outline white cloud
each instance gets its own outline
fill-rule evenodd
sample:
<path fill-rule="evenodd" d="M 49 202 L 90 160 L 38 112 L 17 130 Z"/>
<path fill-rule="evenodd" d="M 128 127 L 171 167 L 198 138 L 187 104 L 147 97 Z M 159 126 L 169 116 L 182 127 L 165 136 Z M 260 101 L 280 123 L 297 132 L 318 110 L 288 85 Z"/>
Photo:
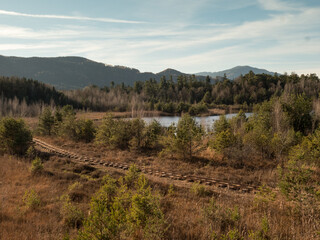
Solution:
<path fill-rule="evenodd" d="M 31 14 L 16 12 L 12 11 L 0 10 L 0 15 L 20 16 L 21 17 L 41 18 L 54 19 L 74 20 L 87 21 L 93 21 L 111 23 L 118 23 L 135 24 L 139 24 L 144 22 L 137 21 L 123 20 L 111 18 L 96 18 L 81 16 L 72 16 L 58 15 L 38 14 Z"/>
<path fill-rule="evenodd" d="M 300 6 L 297 5 L 292 3 L 292 2 L 290 3 L 286 1 L 274 0 L 258 0 L 258 2 L 265 10 L 278 11 L 288 11 L 299 10 Z"/>
<path fill-rule="evenodd" d="M 45 43 L 35 44 L 0 44 L 0 51 L 18 50 L 22 50 L 39 49 L 55 49 L 59 47 L 62 47 L 62 45 L 57 43 L 56 44 L 52 43 L 47 43 L 43 42 Z"/>
<path fill-rule="evenodd" d="M 0 36 L 3 40 L 4 38 L 17 39 L 26 39 L 39 40 L 60 39 L 64 39 L 83 36 L 87 33 L 84 29 L 70 28 L 57 28 L 46 30 L 34 30 L 30 28 L 26 28 L 6 25 L 0 25 Z"/>
<path fill-rule="evenodd" d="M 310 61 L 316 61 L 320 55 L 320 34 L 318 30 L 320 25 L 320 8 L 302 8 L 298 11 L 279 12 L 264 20 L 245 22 L 239 25 L 212 24 L 198 26 L 187 22 L 175 24 L 160 23 L 156 24 L 137 24 L 119 28 L 110 24 L 108 28 L 83 24 L 82 26 L 48 25 L 40 30 L 13 26 L 0 25 L 0 51 L 19 53 L 24 51 L 29 54 L 49 56 L 68 55 L 78 55 L 102 62 L 115 65 L 124 65 L 137 68 L 143 71 L 160 71 L 167 67 L 172 67 L 185 72 L 214 71 L 232 67 L 236 65 L 252 65 L 280 72 L 289 71 L 298 65 L 297 72 L 307 69 L 317 69 L 316 65 L 307 66 Z M 264 4 L 265 8 L 270 10 L 282 9 L 281 11 L 293 9 L 293 6 L 285 2 L 273 1 Z M 43 15 L 34 15 L 26 14 L 30 17 L 42 17 L 70 19 L 69 16 Z M 10 15 L 19 16 L 25 16 L 25 14 L 9 11 Z M 71 17 L 76 20 L 87 20 L 82 17 Z M 201 9 L 201 4 L 197 7 Z M 1 15 L 4 10 L 0 10 Z"/>

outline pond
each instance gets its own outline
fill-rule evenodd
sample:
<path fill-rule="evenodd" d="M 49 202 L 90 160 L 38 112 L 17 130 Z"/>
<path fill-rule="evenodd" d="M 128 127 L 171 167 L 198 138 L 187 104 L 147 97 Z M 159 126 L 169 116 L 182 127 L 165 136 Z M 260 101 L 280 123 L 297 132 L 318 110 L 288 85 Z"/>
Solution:
<path fill-rule="evenodd" d="M 173 122 L 176 126 L 180 118 L 180 116 L 160 116 L 158 117 L 147 117 L 141 118 L 148 124 L 154 120 L 157 120 L 162 126 L 167 127 L 169 127 Z M 196 122 L 206 128 L 211 128 L 213 124 L 214 121 L 219 119 L 220 116 L 218 115 L 214 115 L 216 116 L 209 116 L 199 117 L 195 117 Z M 225 114 L 226 118 L 231 118 L 237 115 L 238 114 L 235 113 L 231 114 Z M 248 117 L 253 114 L 251 113 L 245 113 L 246 116 Z"/>

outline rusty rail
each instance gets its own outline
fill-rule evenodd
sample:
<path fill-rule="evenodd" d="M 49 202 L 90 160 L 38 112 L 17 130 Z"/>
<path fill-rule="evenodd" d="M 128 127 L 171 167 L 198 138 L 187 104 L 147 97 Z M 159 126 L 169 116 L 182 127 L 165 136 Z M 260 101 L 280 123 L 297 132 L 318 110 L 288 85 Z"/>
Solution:
<path fill-rule="evenodd" d="M 259 186 L 249 185 L 242 185 L 228 182 L 223 180 L 212 178 L 207 178 L 199 176 L 191 175 L 183 175 L 178 173 L 174 171 L 170 172 L 166 172 L 143 166 L 138 166 L 138 169 L 143 173 L 147 175 L 151 175 L 162 178 L 166 178 L 172 180 L 185 181 L 190 183 L 195 182 L 209 186 L 215 186 L 219 188 L 228 189 L 233 191 L 237 191 L 243 193 L 255 193 Z M 104 161 L 97 158 L 91 158 L 79 155 L 47 143 L 37 138 L 33 138 L 34 144 L 49 152 L 59 156 L 68 158 L 73 159 L 77 161 L 95 166 L 100 166 L 113 168 L 117 169 L 128 170 L 129 166 L 125 164 L 118 163 L 110 161 Z"/>

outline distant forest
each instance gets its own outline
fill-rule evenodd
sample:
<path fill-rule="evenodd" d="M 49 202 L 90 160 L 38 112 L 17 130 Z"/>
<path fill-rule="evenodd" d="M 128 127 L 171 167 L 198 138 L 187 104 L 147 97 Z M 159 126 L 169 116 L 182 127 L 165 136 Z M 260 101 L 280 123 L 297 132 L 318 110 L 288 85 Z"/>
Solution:
<path fill-rule="evenodd" d="M 280 75 L 256 74 L 249 72 L 248 74 L 239 77 L 234 80 L 230 80 L 225 77 L 220 80 L 213 80 L 208 77 L 204 80 L 199 80 L 194 76 L 179 76 L 176 81 L 162 77 L 159 82 L 154 79 L 144 81 L 136 81 L 133 86 L 112 83 L 107 87 L 100 88 L 96 86 L 89 86 L 82 89 L 65 91 L 61 92 L 56 90 L 51 86 L 29 79 L 25 79 L 0 77 L 0 115 L 10 115 L 33 116 L 39 114 L 44 105 L 59 106 L 69 104 L 78 109 L 83 109 L 95 111 L 133 111 L 156 110 L 174 114 L 179 114 L 183 112 L 188 112 L 192 115 L 196 115 L 207 112 L 208 108 L 212 108 L 221 105 L 241 105 L 246 108 L 270 99 L 274 96 L 280 96 L 283 94 L 304 94 L 309 98 L 319 98 L 320 84 L 319 77 L 314 74 L 306 75 L 288 74 Z"/>
<path fill-rule="evenodd" d="M 57 106 L 61 106 L 69 104 L 76 108 L 80 108 L 83 106 L 74 100 L 70 99 L 63 93 L 58 91 L 53 87 L 49 85 L 30 79 L 21 78 L 13 77 L 0 77 L 0 116 L 4 116 L 8 115 L 15 116 L 36 116 L 40 114 L 44 106 L 50 105 L 53 107 Z"/>

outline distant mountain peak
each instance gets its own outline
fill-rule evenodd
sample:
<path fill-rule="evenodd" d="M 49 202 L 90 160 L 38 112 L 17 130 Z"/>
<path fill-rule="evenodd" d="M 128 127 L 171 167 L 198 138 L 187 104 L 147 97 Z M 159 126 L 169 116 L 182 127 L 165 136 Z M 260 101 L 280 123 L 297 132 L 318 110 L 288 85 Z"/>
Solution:
<path fill-rule="evenodd" d="M 272 72 L 271 72 L 267 70 L 253 67 L 246 65 L 244 66 L 238 66 L 228 69 L 222 71 L 214 72 L 202 72 L 196 73 L 196 75 L 207 76 L 209 76 L 213 78 L 222 77 L 224 76 L 224 73 L 228 79 L 234 79 L 240 76 L 240 75 L 244 75 L 250 72 L 251 71 L 255 73 L 256 74 L 261 74 L 263 73 L 273 75 L 276 73 Z"/>
<path fill-rule="evenodd" d="M 185 74 L 181 72 L 171 68 L 168 68 L 156 74 L 159 75 L 178 75 Z"/>

